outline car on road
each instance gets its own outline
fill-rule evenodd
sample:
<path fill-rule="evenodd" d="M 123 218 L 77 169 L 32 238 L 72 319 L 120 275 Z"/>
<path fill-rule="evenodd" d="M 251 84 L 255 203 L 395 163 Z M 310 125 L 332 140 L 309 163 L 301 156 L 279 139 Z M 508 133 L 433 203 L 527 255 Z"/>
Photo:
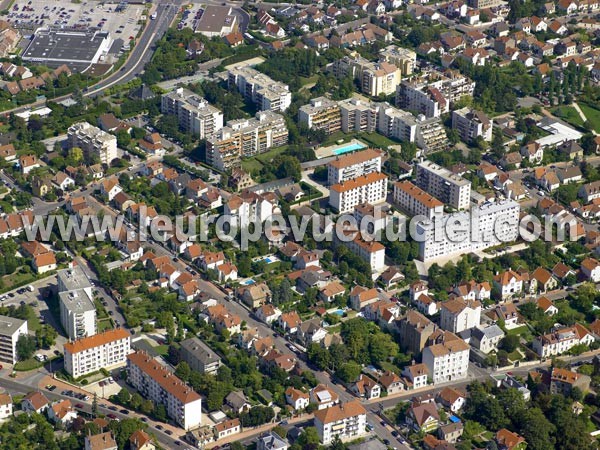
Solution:
<path fill-rule="evenodd" d="M 84 408 L 84 405 L 80 403 L 76 403 L 78 404 L 75 404 L 75 408 L 81 409 Z"/>
<path fill-rule="evenodd" d="M 395 430 L 391 432 L 392 436 L 396 438 L 399 436 L 399 433 Z"/>
<path fill-rule="evenodd" d="M 120 411 L 119 409 L 119 412 L 126 415 L 129 414 L 129 410 L 125 409 L 121 409 Z"/>
<path fill-rule="evenodd" d="M 56 385 L 54 385 L 48 384 L 50 385 L 46 385 L 46 389 L 52 392 L 53 391 L 56 389 Z"/>
<path fill-rule="evenodd" d="M 383 439 L 383 443 L 388 446 L 390 445 L 390 441 L 387 439 Z"/>
<path fill-rule="evenodd" d="M 145 417 L 142 417 L 141 420 L 142 422 L 147 423 L 148 421 L 149 420 Z"/>
<path fill-rule="evenodd" d="M 167 429 L 166 431 L 165 429 L 165 434 L 169 435 L 170 437 L 173 433 L 171 430 Z"/>
<path fill-rule="evenodd" d="M 112 411 L 116 411 L 119 409 L 116 406 L 112 405 L 107 408 Z"/>
<path fill-rule="evenodd" d="M 156 429 L 161 430 L 163 429 L 163 426 L 159 424 L 158 423 L 155 427 Z"/>
<path fill-rule="evenodd" d="M 106 415 L 108 416 L 107 417 L 111 419 L 112 420 L 118 420 L 117 417 L 118 416 L 113 415 L 115 414 L 110 413 Z"/>

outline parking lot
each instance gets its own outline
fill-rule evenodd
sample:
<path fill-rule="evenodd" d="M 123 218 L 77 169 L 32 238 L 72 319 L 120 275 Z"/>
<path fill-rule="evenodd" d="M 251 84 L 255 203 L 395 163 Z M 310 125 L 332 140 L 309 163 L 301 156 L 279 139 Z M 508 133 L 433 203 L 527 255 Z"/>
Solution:
<path fill-rule="evenodd" d="M 97 28 L 101 30 L 110 32 L 112 39 L 122 39 L 126 41 L 131 37 L 135 37 L 141 27 L 137 22 L 142 19 L 143 5 L 128 5 L 120 9 L 120 4 L 100 4 L 96 2 L 88 1 L 77 4 L 67 0 L 21 0 L 15 2 L 8 15 L 3 18 L 20 29 L 24 36 L 34 33 L 39 27 L 52 27 Z"/>
<path fill-rule="evenodd" d="M 197 28 L 196 27 L 197 21 L 201 18 L 203 13 L 203 9 L 199 3 L 194 2 L 189 4 L 193 5 L 193 6 L 184 10 L 182 17 L 178 25 L 178 29 L 181 29 L 185 27 L 193 29 Z"/>

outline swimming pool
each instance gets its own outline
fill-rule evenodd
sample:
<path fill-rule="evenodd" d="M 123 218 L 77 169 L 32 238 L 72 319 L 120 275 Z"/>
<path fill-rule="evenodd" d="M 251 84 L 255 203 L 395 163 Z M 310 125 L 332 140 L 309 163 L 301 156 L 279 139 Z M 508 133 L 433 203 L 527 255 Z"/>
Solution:
<path fill-rule="evenodd" d="M 339 310 L 332 311 L 331 314 L 338 315 L 338 316 L 342 316 L 344 315 L 344 311 L 341 309 L 337 309 Z"/>
<path fill-rule="evenodd" d="M 255 284 L 255 280 L 251 279 L 248 279 L 240 283 L 243 285 L 248 286 L 254 284 Z"/>
<path fill-rule="evenodd" d="M 458 423 L 460 422 L 460 418 L 457 417 L 453 415 L 452 414 L 449 418 L 450 422 L 454 423 Z"/>
<path fill-rule="evenodd" d="M 346 146 L 333 150 L 333 154 L 335 155 L 339 155 L 353 151 L 358 150 L 365 148 L 365 146 L 361 144 L 355 143 L 353 143 Z"/>

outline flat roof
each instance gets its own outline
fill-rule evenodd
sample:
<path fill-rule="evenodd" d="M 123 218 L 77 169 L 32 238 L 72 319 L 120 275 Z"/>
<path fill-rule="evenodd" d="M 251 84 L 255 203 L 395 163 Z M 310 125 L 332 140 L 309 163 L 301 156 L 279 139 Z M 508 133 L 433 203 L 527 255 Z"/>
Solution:
<path fill-rule="evenodd" d="M 65 291 L 70 291 L 72 290 L 90 288 L 91 286 L 90 281 L 85 273 L 81 267 L 77 266 L 72 268 L 60 270 L 57 275 L 60 284 L 61 284 L 65 287 Z"/>
<path fill-rule="evenodd" d="M 58 293 L 61 302 L 69 311 L 73 313 L 78 314 L 94 310 L 96 309 L 94 304 L 92 300 L 86 291 L 82 289 L 78 289 L 74 290 L 68 291 Z"/>
<path fill-rule="evenodd" d="M 22 59 L 26 61 L 53 62 L 67 62 L 92 63 L 99 49 L 102 45 L 105 39 L 109 36 L 107 32 L 77 31 L 51 30 L 40 30 L 34 35 L 30 43 L 22 55 Z"/>
<path fill-rule="evenodd" d="M 27 321 L 7 316 L 0 315 L 0 335 L 7 336 L 11 336 Z"/>
<path fill-rule="evenodd" d="M 221 32 L 223 27 L 228 26 L 226 27 L 232 26 L 235 22 L 235 17 L 231 13 L 231 7 L 225 6 L 221 6 L 207 5 L 204 12 L 198 22 L 195 30 L 201 32 Z"/>

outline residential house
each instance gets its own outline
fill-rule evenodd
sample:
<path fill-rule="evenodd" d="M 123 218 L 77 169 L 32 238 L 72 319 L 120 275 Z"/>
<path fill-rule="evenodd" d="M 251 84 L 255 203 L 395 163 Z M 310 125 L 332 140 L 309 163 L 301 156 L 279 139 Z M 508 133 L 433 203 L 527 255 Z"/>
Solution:
<path fill-rule="evenodd" d="M 438 393 L 436 398 L 438 402 L 448 409 L 454 413 L 456 413 L 461 410 L 464 405 L 466 401 L 466 394 L 452 387 L 445 387 Z"/>
<path fill-rule="evenodd" d="M 21 409 L 28 413 L 34 412 L 40 414 L 44 412 L 49 406 L 49 401 L 43 393 L 39 391 L 34 391 L 29 393 L 22 399 L 21 404 Z"/>
<path fill-rule="evenodd" d="M 422 403 L 420 404 L 414 405 L 409 408 L 406 414 L 406 419 L 407 425 L 417 432 L 429 433 L 436 430 L 439 426 L 439 414 L 435 405 L 435 403 Z"/>
<path fill-rule="evenodd" d="M 359 379 L 350 385 L 350 390 L 357 396 L 364 399 L 369 400 L 380 397 L 381 393 L 381 386 L 371 378 L 361 374 L 359 377 Z"/>
<path fill-rule="evenodd" d="M 421 363 L 419 364 L 412 364 L 407 366 L 403 369 L 402 374 L 406 379 L 410 381 L 411 389 L 418 389 L 427 386 L 428 382 L 429 373 L 426 365 Z"/>
<path fill-rule="evenodd" d="M 285 393 L 286 403 L 292 406 L 296 411 L 305 409 L 310 403 L 309 394 L 294 388 L 290 386 L 286 389 Z"/>
<path fill-rule="evenodd" d="M 496 324 L 491 324 L 493 325 L 482 327 L 476 327 L 472 329 L 469 344 L 484 353 L 487 354 L 498 349 L 498 345 L 505 335 L 503 330 Z"/>
<path fill-rule="evenodd" d="M 388 396 L 400 392 L 404 390 L 404 385 L 401 379 L 397 374 L 389 370 L 382 373 L 378 378 L 378 382 L 386 392 Z"/>
<path fill-rule="evenodd" d="M 277 325 L 285 332 L 292 334 L 296 333 L 299 325 L 301 324 L 301 319 L 296 311 L 291 311 L 286 313 L 281 314 L 277 321 Z"/>

